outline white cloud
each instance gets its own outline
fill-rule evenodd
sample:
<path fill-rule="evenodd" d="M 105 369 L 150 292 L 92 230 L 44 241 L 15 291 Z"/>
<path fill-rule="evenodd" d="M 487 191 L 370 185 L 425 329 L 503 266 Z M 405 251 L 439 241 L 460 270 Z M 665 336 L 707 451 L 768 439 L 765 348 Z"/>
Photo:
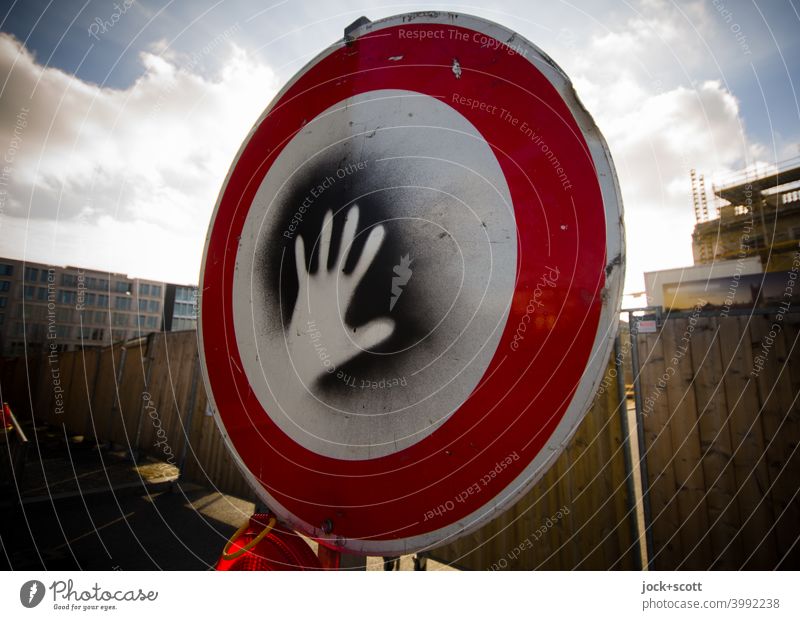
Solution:
<path fill-rule="evenodd" d="M 0 34 L 0 76 L 11 73 L 2 97 L 3 113 L 0 119 L 0 152 L 9 142 L 18 110 L 26 104 L 31 109 L 12 177 L 11 192 L 0 227 L 0 254 L 26 255 L 32 260 L 79 263 L 165 279 L 190 281 L 196 278 L 207 224 L 219 188 L 242 139 L 279 85 L 271 70 L 254 56 L 227 42 L 220 42 L 213 56 L 227 55 L 218 74 L 211 79 L 198 70 L 204 59 L 183 57 L 160 42 L 141 57 L 145 73 L 124 91 L 101 88 L 39 64 L 14 39 Z M 571 76 L 582 99 L 609 142 L 619 174 L 625 204 L 628 248 L 627 291 L 643 290 L 642 271 L 692 264 L 691 236 L 694 220 L 689 183 L 690 168 L 712 175 L 732 170 L 768 151 L 749 142 L 741 124 L 740 106 L 723 81 L 706 77 L 718 75 L 706 44 L 716 51 L 721 21 L 701 2 L 682 4 L 679 11 L 672 3 L 649 0 L 636 6 L 640 12 L 625 21 L 608 21 L 614 32 L 597 28 L 587 38 L 559 37 L 554 55 Z M 27 236 L 3 233 L 28 229 Z"/>
<path fill-rule="evenodd" d="M 749 142 L 742 125 L 738 101 L 720 80 L 699 81 L 689 86 L 688 70 L 679 58 L 705 55 L 698 47 L 703 41 L 690 33 L 683 17 L 661 2 L 648 3 L 648 18 L 638 16 L 629 20 L 614 32 L 595 36 L 569 56 L 566 69 L 572 76 L 579 95 L 605 135 L 615 161 L 624 200 L 627 238 L 627 266 L 626 291 L 643 291 L 643 272 L 692 264 L 691 238 L 694 222 L 689 173 L 693 168 L 712 177 L 736 169 L 759 153 L 762 148 Z M 707 22 L 701 5 L 683 7 L 701 29 Z"/>
<path fill-rule="evenodd" d="M 0 226 L 0 253 L 45 262 L 78 264 L 187 283 L 196 280 L 208 221 L 222 182 L 243 138 L 277 90 L 277 81 L 271 69 L 228 41 L 218 41 L 212 52 L 227 55 L 219 74 L 208 78 L 195 70 L 202 58 L 181 58 L 173 54 L 141 53 L 144 72 L 134 84 L 122 91 L 92 85 L 52 68 L 43 68 L 19 42 L 7 35 L 0 35 L 0 76 L 9 76 L 2 95 L 3 112 L 0 118 L 0 151 L 12 142 L 18 112 L 27 108 L 26 127 L 17 133 L 22 145 L 15 154 Z"/>

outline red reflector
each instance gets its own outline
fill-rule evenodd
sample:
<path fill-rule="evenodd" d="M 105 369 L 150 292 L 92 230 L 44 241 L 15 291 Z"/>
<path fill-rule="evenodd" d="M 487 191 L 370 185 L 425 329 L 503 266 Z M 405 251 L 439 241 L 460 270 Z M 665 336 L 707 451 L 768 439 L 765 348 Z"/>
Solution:
<path fill-rule="evenodd" d="M 225 547 L 215 570 L 224 571 L 293 570 L 322 570 L 319 560 L 305 540 L 292 531 L 282 527 L 272 515 L 256 513 L 252 516 L 247 523 L 238 530 Z"/>

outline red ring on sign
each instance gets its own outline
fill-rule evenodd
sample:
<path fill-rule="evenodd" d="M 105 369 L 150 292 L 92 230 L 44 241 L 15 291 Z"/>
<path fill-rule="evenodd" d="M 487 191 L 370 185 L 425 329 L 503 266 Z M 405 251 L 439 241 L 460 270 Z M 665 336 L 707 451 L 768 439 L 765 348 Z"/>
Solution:
<path fill-rule="evenodd" d="M 253 477 L 267 471 L 270 477 L 259 481 L 266 493 L 294 517 L 293 526 L 332 524 L 334 534 L 349 539 L 398 540 L 437 530 L 473 513 L 506 488 L 533 461 L 563 417 L 582 376 L 597 336 L 606 259 L 606 214 L 597 175 L 586 141 L 567 104 L 547 78 L 526 57 L 504 48 L 491 51 L 471 40 L 477 31 L 461 27 L 416 22 L 416 31 L 460 31 L 456 39 L 428 38 L 403 46 L 402 61 L 388 60 L 411 25 L 387 27 L 335 50 L 311 66 L 274 102 L 241 151 L 222 192 L 207 243 L 202 280 L 201 336 L 206 374 L 227 439 Z M 293 441 L 274 424 L 249 387 L 237 346 L 232 315 L 234 269 L 240 234 L 255 193 L 274 160 L 303 125 L 334 104 L 354 95 L 380 89 L 404 89 L 439 98 L 465 116 L 491 144 L 511 191 L 518 234 L 518 274 L 510 315 L 494 356 L 482 380 L 464 404 L 435 432 L 402 451 L 371 460 L 338 460 L 316 454 Z M 530 320 L 518 352 L 511 346 L 540 277 L 551 267 L 560 270 L 555 286 L 548 287 L 547 313 Z M 460 97 L 483 100 L 508 111 L 517 121 L 463 105 Z M 570 181 L 567 190 L 548 154 L 554 153 Z M 455 499 L 474 486 L 462 502 Z M 462 75 L 457 78 L 454 58 Z"/>

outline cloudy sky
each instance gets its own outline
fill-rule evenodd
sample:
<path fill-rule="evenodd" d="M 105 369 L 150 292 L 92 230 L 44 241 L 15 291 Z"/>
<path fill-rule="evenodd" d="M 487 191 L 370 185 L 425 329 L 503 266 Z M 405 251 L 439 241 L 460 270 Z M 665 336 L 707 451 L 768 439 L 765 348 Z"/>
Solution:
<path fill-rule="evenodd" d="M 579 95 L 607 138 L 617 167 L 625 203 L 628 252 L 626 292 L 642 291 L 644 271 L 691 264 L 691 232 L 694 222 L 689 183 L 690 167 L 715 177 L 749 165 L 764 165 L 800 156 L 800 84 L 800 2 L 725 0 L 691 2 L 600 0 L 581 2 L 502 0 L 481 5 L 432 2 L 269 0 L 264 2 L 218 1 L 55 2 L 24 0 L 0 10 L 0 146 L 6 166 L 0 179 L 0 255 L 40 262 L 79 265 L 181 283 L 196 283 L 208 223 L 221 183 L 244 136 L 278 89 L 315 54 L 342 36 L 343 28 L 363 14 L 371 19 L 426 8 L 476 14 L 511 27 L 547 52 L 571 76 Z"/>

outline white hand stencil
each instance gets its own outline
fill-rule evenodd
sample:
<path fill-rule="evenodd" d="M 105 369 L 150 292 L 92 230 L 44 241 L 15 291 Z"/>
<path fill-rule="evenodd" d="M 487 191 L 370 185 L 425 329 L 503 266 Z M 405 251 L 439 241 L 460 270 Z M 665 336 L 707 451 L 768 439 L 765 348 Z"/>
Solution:
<path fill-rule="evenodd" d="M 354 204 L 346 215 L 338 257 L 333 256 L 333 267 L 328 269 L 333 220 L 331 210 L 325 214 L 319 240 L 318 265 L 316 273 L 310 273 L 305 261 L 305 242 L 299 234 L 295 244 L 295 253 L 298 282 L 298 295 L 287 336 L 290 353 L 296 372 L 307 387 L 327 373 L 331 373 L 363 351 L 375 347 L 390 337 L 395 330 L 395 322 L 388 318 L 375 319 L 357 328 L 346 325 L 345 318 L 356 289 L 373 262 L 385 236 L 384 226 L 378 224 L 370 232 L 360 256 L 351 274 L 344 273 L 344 266 L 352 248 L 358 225 L 359 209 Z"/>

